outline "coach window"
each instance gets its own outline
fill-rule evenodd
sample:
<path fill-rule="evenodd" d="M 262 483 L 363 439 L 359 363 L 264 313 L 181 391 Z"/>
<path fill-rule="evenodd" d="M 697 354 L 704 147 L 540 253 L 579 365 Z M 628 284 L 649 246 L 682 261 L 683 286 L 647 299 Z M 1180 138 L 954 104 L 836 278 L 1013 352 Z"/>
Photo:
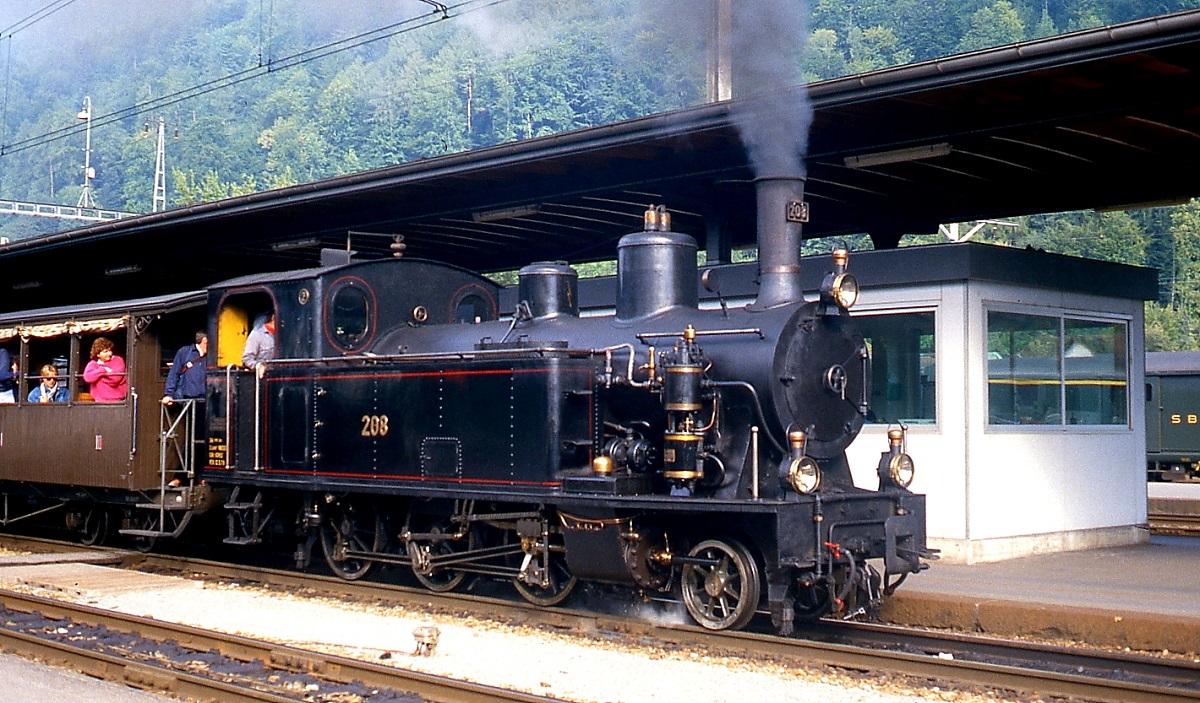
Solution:
<path fill-rule="evenodd" d="M 71 336 L 66 334 L 44 337 L 31 337 L 27 344 L 28 368 L 22 370 L 25 377 L 24 397 L 41 383 L 41 368 L 46 365 L 53 366 L 57 372 L 57 383 L 67 388 L 72 399 L 76 399 L 76 393 L 82 381 L 72 378 L 69 366 L 69 360 L 71 356 Z"/>
<path fill-rule="evenodd" d="M 989 423 L 995 425 L 1128 425 L 1128 330 L 1125 321 L 1092 320 L 1067 316 L 1036 315 L 989 310 L 987 318 L 987 356 Z"/>
<path fill-rule="evenodd" d="M 91 358 L 90 353 L 95 340 L 102 337 L 112 342 L 114 355 L 125 361 L 127 365 L 127 374 L 133 370 L 128 367 L 130 360 L 126 352 L 126 337 L 124 329 L 106 329 L 98 325 L 83 325 L 85 332 L 79 336 L 78 358 L 79 362 L 73 378 L 75 382 L 73 398 L 83 401 L 89 401 L 93 400 L 87 383 L 83 381 L 83 372 Z M 128 398 L 133 385 L 132 379 L 127 377 L 127 389 L 125 398 L 118 402 L 125 402 Z M 100 329 L 98 333 L 91 330 Z"/>
<path fill-rule="evenodd" d="M 936 420 L 936 363 L 934 323 L 935 317 L 932 311 L 856 316 L 870 353 L 872 374 L 869 422 L 878 423 L 933 424 Z"/>

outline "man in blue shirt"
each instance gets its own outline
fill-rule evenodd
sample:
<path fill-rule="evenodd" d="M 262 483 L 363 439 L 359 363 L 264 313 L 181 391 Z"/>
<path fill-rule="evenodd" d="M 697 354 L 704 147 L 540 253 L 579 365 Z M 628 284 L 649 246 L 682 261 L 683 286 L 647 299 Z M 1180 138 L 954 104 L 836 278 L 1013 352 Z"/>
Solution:
<path fill-rule="evenodd" d="M 17 366 L 10 353 L 7 349 L 0 347 L 0 403 L 16 403 L 15 392 L 17 381 Z"/>
<path fill-rule="evenodd" d="M 181 348 L 176 354 L 168 374 L 164 396 L 161 403 L 165 405 L 172 405 L 177 400 L 202 399 L 205 394 L 205 373 L 208 337 L 206 332 L 200 331 L 196 333 L 194 344 Z"/>

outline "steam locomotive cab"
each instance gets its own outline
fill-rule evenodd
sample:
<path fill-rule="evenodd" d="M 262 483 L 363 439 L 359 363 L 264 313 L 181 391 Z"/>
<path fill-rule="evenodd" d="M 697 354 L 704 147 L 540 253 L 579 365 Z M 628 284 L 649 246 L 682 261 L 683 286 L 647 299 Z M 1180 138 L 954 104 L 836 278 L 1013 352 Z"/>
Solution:
<path fill-rule="evenodd" d="M 288 476 L 325 472 L 331 466 L 344 473 L 363 474 L 361 446 L 346 447 L 346 436 L 367 439 L 386 437 L 379 405 L 397 398 L 380 398 L 378 388 L 387 382 L 373 377 L 375 367 L 365 355 L 385 331 L 409 325 L 447 325 L 497 319 L 497 285 L 475 274 L 439 264 L 408 260 L 363 263 L 232 280 L 209 290 L 209 312 L 217 361 L 208 381 L 209 465 L 213 471 L 246 472 L 243 479 L 253 483 L 295 483 Z M 243 365 L 243 349 L 254 327 L 261 326 L 269 313 L 275 315 L 274 359 L 252 370 Z M 365 425 L 350 433 L 354 421 Z"/>

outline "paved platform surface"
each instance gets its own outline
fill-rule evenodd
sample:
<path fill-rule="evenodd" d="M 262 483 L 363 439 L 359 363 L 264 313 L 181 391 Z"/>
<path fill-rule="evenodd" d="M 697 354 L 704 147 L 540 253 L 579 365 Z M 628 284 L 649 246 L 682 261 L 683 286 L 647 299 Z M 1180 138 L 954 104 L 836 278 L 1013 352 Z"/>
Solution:
<path fill-rule="evenodd" d="M 1200 653 L 1200 538 L 1154 537 L 1145 545 L 1033 556 L 987 564 L 946 565 L 935 562 L 930 570 L 909 578 L 885 606 L 882 618 L 895 623 L 959 629 L 999 635 L 1022 635 L 1071 639 L 1102 646 L 1128 647 L 1132 649 Z"/>
<path fill-rule="evenodd" d="M 1148 499 L 1200 500 L 1200 482 L 1148 482 L 1147 487 Z"/>
<path fill-rule="evenodd" d="M 199 590 L 203 587 L 200 582 L 174 577 L 115 569 L 94 564 L 77 562 L 51 563 L 6 566 L 0 569 L 0 588 L 17 584 L 64 593 L 76 597 L 91 597 L 122 592 L 161 591 L 170 589 Z"/>
<path fill-rule="evenodd" d="M 46 564 L 79 563 L 94 564 L 117 564 L 123 561 L 131 552 L 120 550 L 114 550 L 98 551 L 88 550 L 76 552 L 62 552 L 35 554 L 17 554 L 0 556 L 0 567 L 15 566 L 28 566 Z"/>
<path fill-rule="evenodd" d="M 131 688 L 122 684 L 104 681 L 61 668 L 33 661 L 8 654 L 0 654 L 0 703 L 22 703 L 80 701 L 91 703 L 177 703 L 180 699 L 168 695 L 153 693 Z"/>
<path fill-rule="evenodd" d="M 1165 482 L 1150 482 L 1148 486 L 1148 511 L 1150 515 L 1152 525 L 1156 524 L 1155 515 L 1166 515 L 1184 517 L 1191 519 L 1200 517 L 1200 482 L 1179 483 Z"/>

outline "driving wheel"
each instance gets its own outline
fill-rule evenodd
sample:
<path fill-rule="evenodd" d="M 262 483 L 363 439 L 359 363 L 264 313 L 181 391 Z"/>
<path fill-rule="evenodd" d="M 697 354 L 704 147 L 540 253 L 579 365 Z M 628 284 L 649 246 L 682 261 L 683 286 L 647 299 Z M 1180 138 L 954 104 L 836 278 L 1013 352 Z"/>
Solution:
<path fill-rule="evenodd" d="M 462 534 L 448 517 L 427 514 L 415 507 L 410 511 L 404 534 L 409 535 L 407 547 L 414 575 L 420 583 L 430 590 L 437 592 L 448 592 L 460 586 L 466 577 L 466 572 L 444 563 L 458 555 L 477 549 L 476 530 L 468 528 Z"/>
<path fill-rule="evenodd" d="M 566 563 L 565 550 L 558 535 L 550 534 L 549 543 L 536 546 L 533 552 L 524 554 L 520 575 L 513 580 L 514 586 L 523 598 L 533 604 L 545 607 L 555 606 L 566 600 L 572 592 L 577 582 L 576 578 L 570 571 Z"/>
<path fill-rule="evenodd" d="M 701 542 L 689 552 L 689 562 L 683 567 L 681 578 L 683 600 L 688 612 L 702 627 L 712 630 L 738 629 L 747 625 L 754 615 L 760 598 L 761 588 L 758 565 L 746 547 L 734 540 L 713 539 Z"/>
<path fill-rule="evenodd" d="M 329 567 L 337 576 L 346 580 L 357 580 L 367 575 L 375 563 L 368 555 L 382 551 L 385 541 L 385 534 L 379 514 L 372 503 L 345 499 L 327 505 L 320 527 L 320 539 L 324 556 Z"/>

